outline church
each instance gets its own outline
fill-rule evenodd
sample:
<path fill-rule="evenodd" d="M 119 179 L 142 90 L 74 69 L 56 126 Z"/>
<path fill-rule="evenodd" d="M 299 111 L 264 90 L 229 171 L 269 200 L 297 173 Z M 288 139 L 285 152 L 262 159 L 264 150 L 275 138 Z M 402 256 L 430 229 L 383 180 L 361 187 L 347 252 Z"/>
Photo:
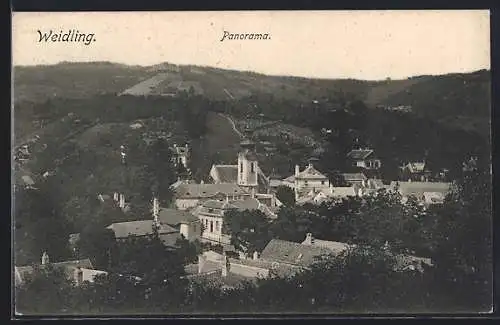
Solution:
<path fill-rule="evenodd" d="M 271 191 L 270 180 L 259 167 L 255 144 L 246 131 L 247 135 L 241 143 L 236 165 L 224 164 L 213 164 L 210 170 L 210 183 L 195 184 L 191 183 L 180 183 L 173 186 L 176 208 L 184 210 L 188 210 L 198 217 L 204 226 L 201 240 L 228 245 L 230 238 L 222 233 L 224 213 L 230 209 L 236 209 L 240 211 L 249 210 L 259 210 L 270 218 L 276 218 L 278 209 L 282 204 Z"/>

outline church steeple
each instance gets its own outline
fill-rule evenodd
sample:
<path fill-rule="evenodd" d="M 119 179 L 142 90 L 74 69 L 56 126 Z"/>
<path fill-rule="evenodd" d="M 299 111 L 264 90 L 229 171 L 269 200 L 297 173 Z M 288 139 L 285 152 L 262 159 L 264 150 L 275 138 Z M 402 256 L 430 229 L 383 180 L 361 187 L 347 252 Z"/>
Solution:
<path fill-rule="evenodd" d="M 257 156 L 255 150 L 255 142 L 251 140 L 252 130 L 248 128 L 244 129 L 245 138 L 240 142 L 241 149 L 238 155 L 238 176 L 237 181 L 240 186 L 256 187 L 258 184 L 258 165 Z"/>

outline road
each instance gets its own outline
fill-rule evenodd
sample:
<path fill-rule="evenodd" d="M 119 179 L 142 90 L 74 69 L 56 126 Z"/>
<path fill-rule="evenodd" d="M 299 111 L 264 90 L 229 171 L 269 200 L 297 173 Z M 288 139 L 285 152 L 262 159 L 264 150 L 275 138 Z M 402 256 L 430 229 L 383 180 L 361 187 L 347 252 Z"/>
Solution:
<path fill-rule="evenodd" d="M 217 114 L 223 117 L 229 121 L 231 125 L 234 132 L 241 138 L 245 137 L 244 136 L 236 127 L 235 123 L 232 118 L 224 114 L 220 113 Z"/>

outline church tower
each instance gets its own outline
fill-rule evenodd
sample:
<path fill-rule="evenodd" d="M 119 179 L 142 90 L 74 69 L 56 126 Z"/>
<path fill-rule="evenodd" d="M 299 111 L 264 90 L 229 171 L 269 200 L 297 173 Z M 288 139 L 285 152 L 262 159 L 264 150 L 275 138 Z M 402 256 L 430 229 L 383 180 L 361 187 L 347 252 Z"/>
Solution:
<path fill-rule="evenodd" d="M 253 188 L 257 188 L 258 184 L 258 164 L 257 157 L 255 149 L 255 143 L 251 139 L 250 135 L 252 130 L 245 130 L 246 138 L 240 143 L 241 149 L 238 155 L 238 171 L 237 182 L 239 186 Z"/>

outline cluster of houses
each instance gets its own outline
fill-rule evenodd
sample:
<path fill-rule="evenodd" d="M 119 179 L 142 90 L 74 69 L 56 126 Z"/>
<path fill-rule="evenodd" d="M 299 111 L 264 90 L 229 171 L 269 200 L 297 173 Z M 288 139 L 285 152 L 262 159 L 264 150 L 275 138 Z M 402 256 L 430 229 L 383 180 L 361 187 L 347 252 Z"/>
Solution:
<path fill-rule="evenodd" d="M 425 164 L 412 163 L 401 168 L 409 175 L 407 181 L 395 181 L 385 185 L 380 179 L 367 176 L 371 171 L 380 169 L 382 164 L 371 149 L 362 148 L 353 150 L 346 156 L 360 171 L 342 174 L 347 186 L 338 187 L 331 184 L 328 178 L 310 163 L 302 169 L 296 164 L 294 174 L 284 179 L 277 179 L 266 176 L 259 166 L 254 142 L 247 138 L 242 141 L 236 164 L 213 164 L 209 174 L 210 182 L 196 182 L 188 180 L 179 180 L 172 185 L 174 200 L 172 207 L 162 207 L 157 197 L 152 200 L 152 219 L 115 223 L 108 226 L 119 241 L 131 238 L 151 235 L 153 228 L 157 229 L 160 238 L 165 245 L 175 249 L 179 239 L 196 240 L 221 246 L 224 252 L 234 251 L 229 235 L 224 230 L 224 215 L 231 210 L 245 211 L 258 210 L 271 220 L 276 218 L 282 204 L 275 194 L 278 186 L 288 186 L 294 191 L 297 204 L 331 202 L 349 197 L 376 195 L 381 189 L 398 191 L 404 201 L 413 197 L 423 204 L 429 205 L 442 203 L 446 194 L 450 189 L 450 183 L 427 182 Z M 205 281 L 231 287 L 244 280 L 275 275 L 289 275 L 310 267 L 316 257 L 323 255 L 338 255 L 351 247 L 344 243 L 314 239 L 313 234 L 308 234 L 302 243 L 289 242 L 275 239 L 271 240 L 262 252 L 237 252 L 240 258 L 232 257 L 212 251 L 201 253 L 198 263 L 186 266 L 187 277 L 195 281 Z M 431 260 L 398 254 L 399 270 L 422 270 L 422 264 L 432 265 Z M 86 262 L 63 262 L 68 274 L 83 274 L 83 279 L 89 279 L 88 274 L 98 273 Z M 174 161 L 187 167 L 189 156 L 189 146 L 174 146 Z M 113 197 L 99 195 L 101 201 L 109 200 L 126 211 L 127 207 L 126 196 L 116 192 Z M 16 278 L 22 279 L 23 274 L 29 273 L 30 267 L 16 267 Z M 78 234 L 70 235 L 70 244 L 77 250 Z"/>

